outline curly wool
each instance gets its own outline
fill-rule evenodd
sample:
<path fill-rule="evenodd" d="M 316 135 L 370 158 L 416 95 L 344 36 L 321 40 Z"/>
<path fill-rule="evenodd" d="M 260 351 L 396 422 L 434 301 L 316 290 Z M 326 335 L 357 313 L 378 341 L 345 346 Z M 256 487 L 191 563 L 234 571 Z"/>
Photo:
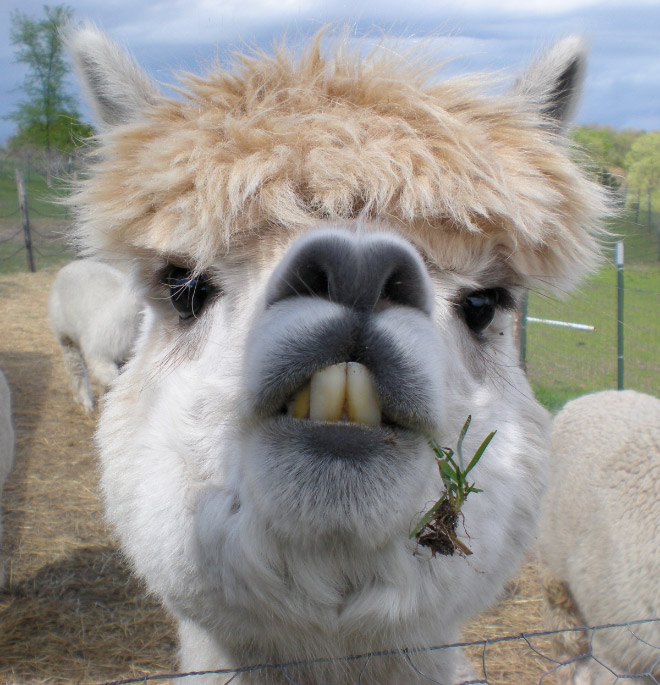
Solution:
<path fill-rule="evenodd" d="M 572 606 L 557 600 L 556 594 L 547 592 L 546 618 L 551 621 L 547 627 L 554 630 L 570 628 L 578 624 L 591 626 L 654 619 L 660 616 L 660 594 L 657 589 L 657 578 L 660 571 L 660 553 L 657 545 L 660 515 L 660 399 L 631 390 L 599 392 L 581 397 L 568 403 L 554 420 L 550 486 L 545 498 L 540 535 L 540 557 L 546 588 L 561 585 L 572 598 Z M 660 634 L 657 622 L 626 629 L 598 631 L 593 638 L 594 655 L 616 672 L 628 674 L 652 668 L 656 677 L 660 675 L 657 662 Z M 556 639 L 557 655 L 565 660 L 584 652 L 578 649 L 579 641 L 570 641 L 559 635 Z M 595 661 L 589 659 L 581 666 L 594 672 L 600 670 Z M 597 683 L 611 682 L 603 671 Z"/>

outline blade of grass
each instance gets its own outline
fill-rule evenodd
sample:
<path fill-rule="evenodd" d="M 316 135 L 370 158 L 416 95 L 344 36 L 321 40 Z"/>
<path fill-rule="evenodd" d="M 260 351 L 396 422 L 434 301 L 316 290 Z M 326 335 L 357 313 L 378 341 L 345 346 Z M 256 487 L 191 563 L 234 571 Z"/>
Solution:
<path fill-rule="evenodd" d="M 496 431 L 491 432 L 482 442 L 469 463 L 467 469 L 463 469 L 462 450 L 463 442 L 471 422 L 471 415 L 469 415 L 462 428 L 457 442 L 456 453 L 450 448 L 442 448 L 434 438 L 428 437 L 428 443 L 433 450 L 445 491 L 441 497 L 423 516 L 410 534 L 409 538 L 418 537 L 425 528 L 430 525 L 439 508 L 446 502 L 454 512 L 459 513 L 467 497 L 471 492 L 484 492 L 467 481 L 467 474 L 474 468 L 495 435 Z M 441 534 L 449 539 L 454 549 L 458 549 L 464 554 L 471 553 L 469 548 L 458 542 L 455 535 L 447 534 L 445 530 L 441 530 Z M 453 458 L 455 453 L 458 458 L 458 465 Z M 434 544 L 424 541 L 429 547 Z M 444 554 L 453 552 L 441 551 Z"/>
<path fill-rule="evenodd" d="M 429 522 L 433 516 L 438 510 L 444 500 L 444 496 L 434 504 L 426 513 L 419 522 L 415 528 L 409 536 L 410 539 L 418 535 Z"/>
<path fill-rule="evenodd" d="M 457 448 L 456 450 L 458 454 L 460 467 L 463 468 L 462 444 L 471 422 L 471 415 L 468 416 L 461 430 L 457 443 Z"/>
<path fill-rule="evenodd" d="M 464 475 L 467 475 L 477 463 L 483 454 L 485 450 L 495 435 L 497 431 L 492 431 L 484 440 L 478 449 L 467 467 L 464 472 Z"/>

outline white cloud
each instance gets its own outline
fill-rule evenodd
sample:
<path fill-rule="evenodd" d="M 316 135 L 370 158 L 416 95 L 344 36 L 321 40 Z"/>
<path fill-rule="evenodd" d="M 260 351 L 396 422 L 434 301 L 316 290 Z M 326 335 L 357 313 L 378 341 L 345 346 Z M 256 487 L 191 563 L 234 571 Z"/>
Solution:
<path fill-rule="evenodd" d="M 630 6 L 629 0 L 610 0 L 606 2 L 602 0 L 497 0 L 496 11 L 505 13 L 526 14 L 553 15 L 584 10 L 598 6 L 603 7 Z M 451 7 L 463 11 L 484 11 L 491 12 L 494 8 L 493 0 L 449 0 L 443 4 L 443 8 Z M 641 0 L 646 4 L 657 4 L 658 0 Z"/>

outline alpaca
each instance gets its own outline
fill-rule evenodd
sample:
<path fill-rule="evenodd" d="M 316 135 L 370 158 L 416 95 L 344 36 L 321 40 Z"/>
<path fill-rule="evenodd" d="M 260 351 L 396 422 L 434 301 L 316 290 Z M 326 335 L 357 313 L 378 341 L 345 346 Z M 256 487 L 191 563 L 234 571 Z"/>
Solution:
<path fill-rule="evenodd" d="M 4 374 L 0 369 L 0 501 L 5 483 L 13 465 L 15 444 L 12 420 L 11 395 L 10 389 Z M 0 587 L 3 587 L 5 583 L 5 568 L 4 559 L 0 548 Z M 2 523 L 2 513 L 0 510 L 0 546 L 2 543 L 3 532 Z"/>
<path fill-rule="evenodd" d="M 130 354 L 137 331 L 142 304 L 141 299 L 131 287 L 127 274 L 109 264 L 93 259 L 83 259 L 70 262 L 60 269 L 51 288 L 48 307 L 51 327 L 61 347 L 67 372 L 76 401 L 89 416 L 94 411 L 94 394 L 91 381 L 97 382 L 101 395 L 117 376 L 121 365 L 125 362 Z"/>
<path fill-rule="evenodd" d="M 568 402 L 553 422 L 551 474 L 540 531 L 540 556 L 546 596 L 544 619 L 549 630 L 623 623 L 660 617 L 660 593 L 658 586 L 660 559 L 658 528 L 660 519 L 660 399 L 631 390 L 597 392 Z M 558 671 L 559 682 L 586 685 L 610 685 L 616 681 L 614 673 L 624 676 L 651 672 L 655 678 L 626 679 L 626 683 L 652 683 L 660 679 L 660 624 L 650 623 L 626 628 L 599 630 L 592 635 L 580 632 L 559 634 L 554 639 L 553 650 L 556 658 L 564 662 L 590 652 L 597 658 L 586 657 Z"/>
<path fill-rule="evenodd" d="M 323 32 L 296 58 L 285 48 L 238 57 L 234 68 L 183 77 L 180 99 L 166 98 L 127 54 L 94 27 L 84 26 L 67 35 L 70 52 L 100 129 L 89 173 L 74 196 L 78 241 L 86 255 L 124 257 L 148 303 L 134 354 L 106 397 L 97 432 L 106 515 L 133 567 L 178 621 L 181 670 L 196 671 L 296 661 L 296 665 L 241 673 L 244 683 L 414 683 L 457 678 L 455 650 L 422 650 L 457 639 L 462 622 L 494 601 L 533 539 L 546 473 L 550 418 L 535 400 L 519 366 L 511 329 L 513 314 L 525 286 L 567 289 L 598 263 L 606 198 L 571 159 L 564 135 L 584 73 L 585 49 L 578 38 L 567 38 L 538 57 L 508 94 L 479 94 L 479 80 L 432 82 L 428 59 L 387 49 L 352 53 L 346 37 L 325 48 Z M 459 529 L 472 556 L 434 554 L 408 537 L 417 520 L 444 489 L 428 438 L 453 447 L 468 414 L 473 417 L 463 450 L 472 454 L 489 431 L 498 431 L 472 475 L 481 492 L 467 499 Z M 419 651 L 346 661 L 345 655 L 407 648 Z"/>

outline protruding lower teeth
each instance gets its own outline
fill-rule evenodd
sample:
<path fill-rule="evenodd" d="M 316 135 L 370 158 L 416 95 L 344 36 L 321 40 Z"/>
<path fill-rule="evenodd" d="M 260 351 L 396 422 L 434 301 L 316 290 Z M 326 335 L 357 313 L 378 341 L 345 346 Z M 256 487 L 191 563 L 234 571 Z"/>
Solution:
<path fill-rule="evenodd" d="M 381 421 L 381 411 L 372 377 L 367 368 L 361 364 L 351 362 L 332 365 L 314 374 L 310 380 L 294 397 L 287 405 L 288 414 L 299 419 L 307 418 L 317 421 L 339 421 L 343 420 L 368 425 L 379 425 Z"/>

